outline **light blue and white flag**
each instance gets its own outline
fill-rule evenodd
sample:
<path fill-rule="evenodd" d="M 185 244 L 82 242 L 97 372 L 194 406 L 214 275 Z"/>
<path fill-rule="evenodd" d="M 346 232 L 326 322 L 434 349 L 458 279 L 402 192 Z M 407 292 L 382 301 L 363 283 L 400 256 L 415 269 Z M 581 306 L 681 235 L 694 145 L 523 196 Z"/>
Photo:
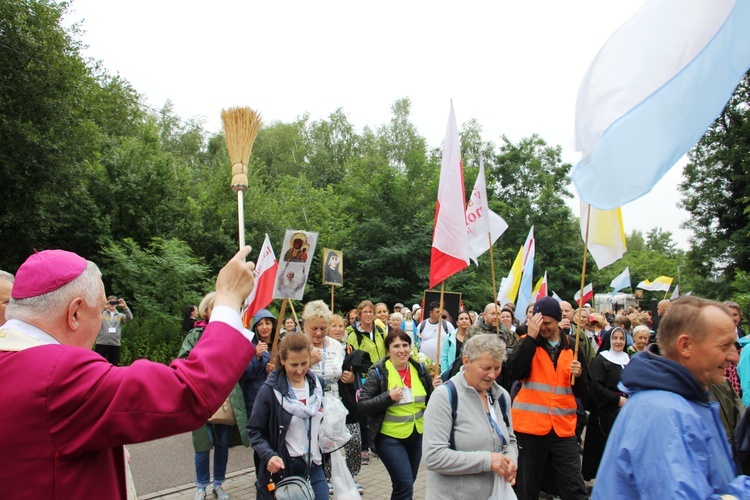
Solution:
<path fill-rule="evenodd" d="M 552 295 L 552 296 L 558 303 L 562 302 L 562 300 L 553 290 Z"/>
<path fill-rule="evenodd" d="M 625 267 L 627 268 L 619 275 L 613 279 L 609 286 L 613 288 L 612 293 L 613 297 L 619 290 L 632 287 L 630 274 L 629 267 Z"/>
<path fill-rule="evenodd" d="M 571 174 L 582 200 L 600 209 L 613 209 L 646 194 L 669 169 L 698 141 L 722 110 L 750 65 L 750 0 L 648 0 L 638 12 L 612 35 L 591 63 L 579 90 L 576 111 L 576 143 L 583 156 Z"/>

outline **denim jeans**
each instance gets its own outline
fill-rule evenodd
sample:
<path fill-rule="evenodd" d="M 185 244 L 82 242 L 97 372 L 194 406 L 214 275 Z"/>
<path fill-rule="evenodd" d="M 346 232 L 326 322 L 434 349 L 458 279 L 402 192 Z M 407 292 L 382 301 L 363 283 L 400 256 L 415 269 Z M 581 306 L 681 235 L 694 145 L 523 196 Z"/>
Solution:
<path fill-rule="evenodd" d="M 310 480 L 315 496 L 315 500 L 329 500 L 328 488 L 322 465 L 318 465 L 312 462 L 310 469 Z M 285 471 L 285 477 L 294 476 L 305 477 L 305 475 L 307 464 L 304 458 L 300 457 L 291 458 L 290 470 L 287 474 Z"/>
<path fill-rule="evenodd" d="M 228 445 L 230 430 L 230 426 L 219 424 L 207 424 L 205 426 L 214 449 L 214 488 L 222 485 L 225 480 L 226 471 L 228 459 Z M 196 484 L 198 489 L 205 490 L 210 483 L 210 476 L 209 461 L 210 451 L 195 453 Z"/>
<path fill-rule="evenodd" d="M 390 475 L 392 483 L 392 500 L 408 500 L 413 498 L 413 485 L 416 478 L 422 454 L 422 436 L 415 428 L 413 432 L 408 438 L 399 439 L 384 435 L 379 433 L 374 441 L 380 458 Z"/>

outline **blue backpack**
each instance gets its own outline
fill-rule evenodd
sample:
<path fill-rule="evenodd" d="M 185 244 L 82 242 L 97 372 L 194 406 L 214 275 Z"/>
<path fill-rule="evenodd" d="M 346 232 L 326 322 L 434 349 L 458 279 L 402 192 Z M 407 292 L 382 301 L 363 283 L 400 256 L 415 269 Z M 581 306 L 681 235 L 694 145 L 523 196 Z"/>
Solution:
<path fill-rule="evenodd" d="M 455 451 L 455 423 L 457 415 L 458 399 L 457 389 L 454 383 L 449 379 L 445 384 L 449 391 L 449 399 L 451 406 L 452 425 L 449 440 L 449 447 Z M 510 424 L 507 415 L 506 400 L 501 396 L 499 402 L 503 420 L 507 428 L 510 430 Z"/>

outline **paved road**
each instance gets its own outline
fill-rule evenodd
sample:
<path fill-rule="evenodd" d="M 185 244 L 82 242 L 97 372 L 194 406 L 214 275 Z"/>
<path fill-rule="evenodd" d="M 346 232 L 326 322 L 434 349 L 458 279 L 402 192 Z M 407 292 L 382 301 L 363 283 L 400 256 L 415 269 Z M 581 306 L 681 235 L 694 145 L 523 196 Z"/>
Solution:
<path fill-rule="evenodd" d="M 142 495 L 189 483 L 194 483 L 195 479 L 194 454 L 190 432 L 168 438 L 127 446 L 131 454 L 131 466 L 138 494 Z M 252 467 L 252 453 L 250 449 L 239 446 L 230 449 L 227 473 Z"/>

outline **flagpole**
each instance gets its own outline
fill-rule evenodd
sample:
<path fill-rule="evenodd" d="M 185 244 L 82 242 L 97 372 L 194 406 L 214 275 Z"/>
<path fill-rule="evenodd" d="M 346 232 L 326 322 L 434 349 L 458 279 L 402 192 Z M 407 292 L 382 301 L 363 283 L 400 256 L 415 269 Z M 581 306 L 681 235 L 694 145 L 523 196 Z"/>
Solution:
<path fill-rule="evenodd" d="M 334 285 L 331 285 L 331 302 L 330 300 L 331 305 L 330 308 L 333 313 L 334 309 Z"/>
<path fill-rule="evenodd" d="M 497 300 L 497 291 L 495 271 L 494 263 L 493 248 L 491 232 L 488 232 L 489 249 L 490 257 L 491 270 L 493 291 L 493 301 L 491 301 L 495 304 L 496 322 L 496 332 L 499 337 L 500 334 L 500 328 L 499 314 Z"/>
<path fill-rule="evenodd" d="M 434 365 L 435 367 L 434 371 L 436 376 L 440 374 L 441 343 L 441 339 L 442 319 L 442 313 L 444 305 L 444 279 L 441 283 L 440 300 L 439 298 L 440 316 L 438 321 L 437 336 L 437 349 L 436 354 L 437 360 Z"/>
<path fill-rule="evenodd" d="M 669 292 L 669 288 L 671 288 L 671 284 L 670 287 L 666 290 L 665 295 L 663 300 L 666 300 Z"/>
<path fill-rule="evenodd" d="M 270 363 L 274 363 L 277 347 L 278 343 L 280 339 L 280 333 L 283 326 L 285 311 L 288 299 L 283 299 L 279 316 L 279 320 L 277 321 L 277 325 L 276 334 L 272 346 L 271 352 Z"/>
<path fill-rule="evenodd" d="M 582 311 L 583 306 L 583 299 L 585 284 L 585 279 L 588 249 L 587 247 L 589 234 L 589 225 L 590 219 L 591 207 L 589 204 L 587 211 L 586 225 L 584 243 L 583 266 L 581 276 L 581 283 L 578 307 Z M 576 324 L 576 339 L 574 353 L 574 359 L 578 360 L 579 347 L 580 343 L 580 324 L 581 314 L 579 314 Z M 575 385 L 575 376 L 571 376 L 571 385 Z"/>
<path fill-rule="evenodd" d="M 296 312 L 293 305 L 293 301 L 289 299 L 289 305 L 291 309 L 294 320 L 297 327 L 298 332 L 302 333 L 302 329 L 299 323 L 299 321 L 297 317 Z"/>

